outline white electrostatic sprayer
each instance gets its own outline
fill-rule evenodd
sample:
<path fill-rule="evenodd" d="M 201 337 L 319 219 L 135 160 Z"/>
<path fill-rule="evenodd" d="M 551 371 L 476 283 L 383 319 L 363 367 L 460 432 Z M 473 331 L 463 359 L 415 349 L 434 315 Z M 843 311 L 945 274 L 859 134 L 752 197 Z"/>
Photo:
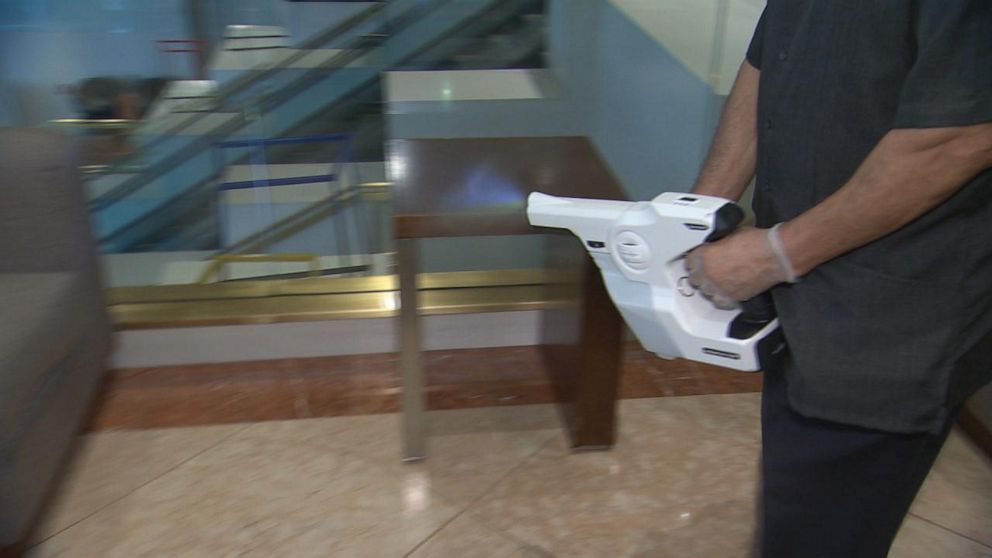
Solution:
<path fill-rule="evenodd" d="M 534 192 L 528 199 L 527 215 L 531 225 L 567 229 L 578 236 L 600 269 L 612 301 L 646 350 L 668 359 L 679 357 L 743 371 L 757 371 L 784 352 L 784 343 L 773 306 L 767 294 L 745 302 L 739 309 L 727 310 L 716 307 L 690 284 L 683 262 L 686 253 L 703 243 L 717 240 L 733 232 L 744 218 L 743 209 L 723 198 L 679 193 L 664 193 L 648 203 L 556 197 Z"/>

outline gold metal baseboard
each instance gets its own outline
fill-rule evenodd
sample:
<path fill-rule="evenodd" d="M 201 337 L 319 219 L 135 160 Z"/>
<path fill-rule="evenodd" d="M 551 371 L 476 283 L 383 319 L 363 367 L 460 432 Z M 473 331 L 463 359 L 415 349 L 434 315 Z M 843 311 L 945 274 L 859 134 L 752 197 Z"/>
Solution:
<path fill-rule="evenodd" d="M 251 324 L 343 319 L 392 317 L 398 314 L 398 279 L 391 275 L 354 278 L 312 278 L 207 284 L 112 288 L 108 290 L 110 311 L 117 329 L 134 329 Z M 546 309 L 564 306 L 569 298 L 560 287 L 569 284 L 569 278 L 543 269 L 455 272 L 420 274 L 417 285 L 421 291 L 421 311 L 424 315 Z"/>
<path fill-rule="evenodd" d="M 70 118 L 57 119 L 51 120 L 48 123 L 61 127 L 83 129 L 130 129 L 135 127 L 140 123 L 138 120 L 122 119 L 92 119 Z"/>
<path fill-rule="evenodd" d="M 211 258 L 210 263 L 203 271 L 196 282 L 202 285 L 221 276 L 225 265 L 235 263 L 260 263 L 264 262 L 295 263 L 308 263 L 308 273 L 311 277 L 320 276 L 320 258 L 317 254 L 309 253 L 279 253 L 277 254 L 224 254 L 216 255 Z"/>

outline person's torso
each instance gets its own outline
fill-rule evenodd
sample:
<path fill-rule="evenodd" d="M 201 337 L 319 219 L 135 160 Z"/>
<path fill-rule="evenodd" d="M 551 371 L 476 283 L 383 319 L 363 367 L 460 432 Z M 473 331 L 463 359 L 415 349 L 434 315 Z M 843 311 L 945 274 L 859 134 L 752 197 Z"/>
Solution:
<path fill-rule="evenodd" d="M 944 409 L 990 378 L 992 354 L 974 352 L 992 328 L 992 171 L 986 170 L 961 188 L 954 196 L 899 230 L 817 267 L 798 284 L 778 286 L 773 292 L 783 328 L 796 362 L 790 381 L 791 401 L 811 416 L 898 431 L 924 430 L 943 420 Z M 917 58 L 916 3 L 905 0 L 769 0 L 764 17 L 758 115 L 758 160 L 754 207 L 760 227 L 790 220 L 819 203 L 844 186 L 880 140 L 895 126 L 902 91 Z"/>
<path fill-rule="evenodd" d="M 755 210 L 761 227 L 793 218 L 827 198 L 847 182 L 882 137 L 892 129 L 903 85 L 914 63 L 917 51 L 913 2 L 872 0 L 769 0 L 763 46 L 758 115 L 759 155 Z M 850 263 L 871 267 L 892 276 L 987 291 L 992 280 L 992 172 L 986 171 L 971 181 L 951 199 L 897 232 L 840 258 Z"/>

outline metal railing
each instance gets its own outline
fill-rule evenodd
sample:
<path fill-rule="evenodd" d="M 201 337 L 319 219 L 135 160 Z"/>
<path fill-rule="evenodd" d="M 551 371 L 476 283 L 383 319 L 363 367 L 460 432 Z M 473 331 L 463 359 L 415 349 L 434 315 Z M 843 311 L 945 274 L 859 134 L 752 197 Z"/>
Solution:
<path fill-rule="evenodd" d="M 140 121 L 127 119 L 93 119 L 73 118 L 51 119 L 49 123 L 56 126 L 62 127 L 82 129 L 97 129 L 101 130 L 110 129 L 133 129 Z"/>
<path fill-rule="evenodd" d="M 248 159 L 253 169 L 258 169 L 263 176 L 254 176 L 251 180 L 217 181 L 216 196 L 217 220 L 222 249 L 226 248 L 226 234 L 228 220 L 219 196 L 228 191 L 251 189 L 264 189 L 270 221 L 269 227 L 277 222 L 272 206 L 271 187 L 327 183 L 339 185 L 337 189 L 332 188 L 325 199 L 316 204 L 322 204 L 326 202 L 337 203 L 346 188 L 339 182 L 344 170 L 344 166 L 351 162 L 352 153 L 351 136 L 347 134 L 330 134 L 309 136 L 274 138 L 251 140 L 233 140 L 216 143 L 217 152 L 215 173 L 219 176 L 227 165 L 223 154 L 224 150 L 236 150 L 249 149 Z M 330 143 L 340 144 L 336 159 L 330 162 L 330 172 L 325 174 L 276 178 L 269 176 L 269 168 L 266 153 L 266 147 L 277 146 L 313 144 Z M 343 240 L 347 243 L 347 226 L 343 228 L 339 227 L 339 241 Z"/>
<path fill-rule="evenodd" d="M 122 329 L 248 324 L 318 320 L 394 317 L 398 312 L 397 277 L 393 275 L 339 278 L 319 277 L 254 280 L 250 279 L 199 284 L 111 288 L 106 292 L 115 327 Z M 421 292 L 420 311 L 425 315 L 531 310 L 569 307 L 574 297 L 575 277 L 548 269 L 523 269 L 519 270 L 427 273 L 419 275 L 418 286 Z"/>
<path fill-rule="evenodd" d="M 220 138 L 226 138 L 245 125 L 246 119 L 243 113 L 241 118 L 235 118 L 213 129 L 209 135 L 194 139 L 182 148 L 144 170 L 140 175 L 126 181 L 90 202 L 90 211 L 99 211 L 129 196 L 147 184 L 168 172 L 190 157 L 207 149 Z M 312 70 L 309 74 L 319 74 L 318 79 L 325 79 L 335 72 L 369 52 L 375 46 L 366 44 L 363 49 L 347 49 Z M 301 93 L 302 89 L 312 85 L 313 81 L 294 80 L 275 91 L 267 93 L 253 108 L 261 110 L 286 101 Z M 437 0 L 427 4 L 419 4 L 396 21 L 383 23 L 379 28 L 380 32 L 387 31 L 396 32 L 452 0 Z M 220 97 L 230 97 L 235 90 L 241 91 L 250 84 L 255 84 L 271 78 L 275 73 L 286 69 L 291 65 L 284 62 L 276 67 L 253 75 L 246 75 L 240 83 L 232 85 L 230 91 L 220 93 Z M 177 128 L 163 133 L 163 137 L 176 134 L 187 126 Z M 353 18 L 360 22 L 365 21 L 364 12 Z M 129 157 L 120 164 L 124 166 L 134 161 Z M 334 28 L 344 30 L 346 22 Z M 368 15 L 369 20 L 378 12 L 373 12 Z M 360 36 L 356 42 L 361 43 L 365 40 Z M 115 165 L 106 172 L 114 172 Z M 203 117 L 198 115 L 190 118 L 197 119 Z M 133 157 L 141 158 L 137 152 Z M 377 74 L 372 80 L 379 79 Z M 249 108 L 242 106 L 238 109 Z"/>
<path fill-rule="evenodd" d="M 316 254 L 308 253 L 286 253 L 284 254 L 226 254 L 216 255 L 211 258 L 210 262 L 197 279 L 195 283 L 202 284 L 208 283 L 211 279 L 216 278 L 223 280 L 221 273 L 225 265 L 236 263 L 260 263 L 264 262 L 291 263 L 308 263 L 307 276 L 316 277 L 321 275 L 320 257 Z"/>
<path fill-rule="evenodd" d="M 260 112 L 278 107 L 306 93 L 313 97 L 313 86 L 326 80 L 351 62 L 375 49 L 384 37 L 404 31 L 407 27 L 449 4 L 457 4 L 456 0 L 437 0 L 433 2 L 419 3 L 401 18 L 389 20 L 380 26 L 381 35 L 366 34 L 356 40 L 358 48 L 347 50 L 333 57 L 317 68 L 306 71 L 271 91 L 252 100 L 253 106 Z M 235 117 L 221 124 L 202 137 L 192 138 L 189 142 L 136 176 L 125 180 L 91 202 L 91 211 L 101 211 L 131 196 L 157 181 L 166 182 L 164 175 L 189 162 L 190 170 L 197 164 L 190 159 L 209 149 L 216 142 L 230 137 L 237 131 L 247 127 L 248 120 L 243 112 L 241 117 Z M 141 214 L 117 223 L 110 221 L 100 241 L 119 250 L 132 245 L 138 236 L 148 234 L 169 210 L 185 206 L 178 198 L 207 187 L 216 181 L 217 175 L 206 177 L 190 176 L 187 183 L 147 191 L 160 197 L 155 210 L 147 203 Z M 446 40 L 493 14 L 507 11 L 507 2 L 482 2 L 471 10 L 459 5 L 459 17 L 467 18 L 444 29 L 439 28 L 422 43 L 403 52 L 401 56 L 392 55 L 383 68 L 400 67 L 430 51 Z M 348 86 L 354 92 L 379 81 L 380 73 L 375 71 Z M 244 80 L 265 80 L 265 71 Z M 340 102 L 348 102 L 347 96 L 343 93 L 336 99 Z M 287 124 L 287 130 L 278 133 L 292 133 L 294 124 Z M 246 156 L 233 163 L 241 163 L 249 160 Z M 295 125 L 297 129 L 308 122 L 302 121 Z M 373 44 L 367 44 L 371 35 Z M 117 218 L 124 214 L 117 211 Z M 179 178 L 176 173 L 170 177 Z"/>
<path fill-rule="evenodd" d="M 226 106 L 226 100 L 267 80 L 277 73 L 290 68 L 308 54 L 311 50 L 321 48 L 332 43 L 354 28 L 377 17 L 385 6 L 385 2 L 377 2 L 371 6 L 299 44 L 291 55 L 280 60 L 275 64 L 257 71 L 246 71 L 221 85 L 213 97 L 218 106 Z M 151 150 L 163 140 L 171 136 L 177 135 L 198 121 L 202 100 L 193 100 L 178 106 L 173 112 L 191 114 L 191 116 L 156 134 L 156 138 L 142 147 Z M 105 171 L 111 173 L 125 167 L 133 167 L 140 158 L 139 153 L 124 157 Z"/>

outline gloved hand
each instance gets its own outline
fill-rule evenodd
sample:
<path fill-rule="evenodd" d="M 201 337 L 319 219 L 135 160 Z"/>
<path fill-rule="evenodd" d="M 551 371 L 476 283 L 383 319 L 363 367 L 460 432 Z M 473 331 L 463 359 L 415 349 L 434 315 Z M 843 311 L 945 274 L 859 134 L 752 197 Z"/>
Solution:
<path fill-rule="evenodd" d="M 796 282 L 795 275 L 783 251 L 776 252 L 772 229 L 758 229 L 749 227 L 742 229 L 719 241 L 702 245 L 690 252 L 685 259 L 685 266 L 691 284 L 711 300 L 717 308 L 732 309 L 737 307 L 737 302 L 747 300 L 782 282 Z"/>

